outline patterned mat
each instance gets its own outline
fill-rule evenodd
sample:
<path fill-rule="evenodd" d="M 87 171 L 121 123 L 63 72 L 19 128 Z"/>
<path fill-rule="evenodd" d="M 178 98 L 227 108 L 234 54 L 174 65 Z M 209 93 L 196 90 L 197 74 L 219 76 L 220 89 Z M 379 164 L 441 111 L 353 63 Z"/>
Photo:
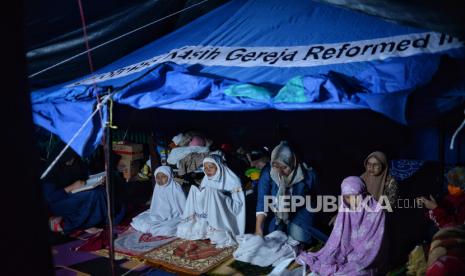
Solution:
<path fill-rule="evenodd" d="M 218 249 L 207 240 L 189 241 L 181 239 L 177 239 L 159 248 L 153 250 L 143 255 L 143 258 L 149 263 L 156 266 L 160 266 L 170 271 L 178 273 L 193 275 L 199 275 L 205 273 L 221 264 L 222 263 L 232 258 L 232 254 L 237 247 L 230 247 Z"/>
<path fill-rule="evenodd" d="M 72 250 L 86 241 L 80 240 L 75 240 L 70 242 L 54 246 L 52 250 L 54 261 L 55 271 L 55 275 L 60 276 L 71 276 L 100 275 L 109 275 L 108 250 L 103 249 L 95 252 L 85 252 Z M 154 276 L 167 275 L 173 276 L 174 274 L 169 273 L 153 268 L 138 260 L 129 258 L 122 254 L 116 253 L 116 270 L 118 275 L 121 275 L 125 273 L 129 276 L 146 275 Z"/>

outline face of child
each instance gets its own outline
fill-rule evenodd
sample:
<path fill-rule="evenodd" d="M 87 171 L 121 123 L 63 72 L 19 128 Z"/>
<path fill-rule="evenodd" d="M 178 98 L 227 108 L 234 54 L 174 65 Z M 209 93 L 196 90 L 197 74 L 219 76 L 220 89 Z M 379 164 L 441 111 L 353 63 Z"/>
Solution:
<path fill-rule="evenodd" d="M 163 186 L 167 184 L 168 180 L 168 176 L 163 173 L 160 172 L 156 174 L 155 179 L 157 184 L 161 186 Z"/>
<path fill-rule="evenodd" d="M 383 167 L 380 161 L 374 157 L 370 157 L 372 158 L 369 158 L 366 164 L 366 169 L 369 175 L 373 176 L 377 176 L 381 174 L 382 172 Z"/>
<path fill-rule="evenodd" d="M 217 167 L 214 163 L 206 162 L 204 164 L 204 170 L 205 174 L 209 177 L 213 177 L 216 173 L 217 171 Z"/>
<path fill-rule="evenodd" d="M 361 200 L 361 196 L 359 195 L 343 195 L 343 199 L 346 205 L 349 206 L 350 209 L 355 209 L 359 207 Z"/>
<path fill-rule="evenodd" d="M 291 172 L 291 168 L 288 166 L 279 162 L 274 162 L 272 163 L 273 169 L 277 170 L 280 175 L 283 176 L 289 176 Z"/>

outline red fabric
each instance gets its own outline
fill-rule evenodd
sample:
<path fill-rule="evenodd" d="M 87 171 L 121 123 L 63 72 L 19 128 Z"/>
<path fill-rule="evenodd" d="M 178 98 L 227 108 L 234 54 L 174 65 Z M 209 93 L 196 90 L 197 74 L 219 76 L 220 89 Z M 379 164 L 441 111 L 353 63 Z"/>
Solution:
<path fill-rule="evenodd" d="M 465 194 L 454 196 L 449 194 L 442 199 L 439 203 L 437 208 L 433 209 L 431 213 L 431 217 L 440 228 L 452 226 L 460 225 L 465 223 Z"/>
<path fill-rule="evenodd" d="M 448 256 L 444 256 L 442 257 L 441 257 L 437 260 L 430 266 L 426 272 L 426 276 L 436 276 L 451 275 L 449 276 L 458 275 L 465 275 L 465 261 L 462 259 L 454 257 Z"/>
<path fill-rule="evenodd" d="M 101 249 L 105 249 L 109 248 L 109 228 L 106 227 L 106 228 L 87 239 L 83 244 L 75 248 L 74 249 L 74 250 L 79 251 L 96 251 Z M 116 234 L 120 234 L 127 230 L 129 226 L 117 226 L 113 229 Z"/>
<path fill-rule="evenodd" d="M 220 148 L 222 151 L 228 154 L 232 153 L 233 149 L 232 145 L 230 144 L 222 144 Z"/>

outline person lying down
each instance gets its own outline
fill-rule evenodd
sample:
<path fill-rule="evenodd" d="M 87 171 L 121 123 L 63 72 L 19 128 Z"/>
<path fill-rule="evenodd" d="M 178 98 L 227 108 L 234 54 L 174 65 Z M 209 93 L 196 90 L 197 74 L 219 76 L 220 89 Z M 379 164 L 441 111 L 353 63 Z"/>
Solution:
<path fill-rule="evenodd" d="M 150 208 L 132 219 L 131 226 L 138 231 L 145 233 L 149 233 L 153 236 L 175 236 L 177 227 L 180 222 L 186 202 L 186 198 L 180 184 L 179 184 L 173 180 L 172 171 L 169 166 L 161 166 L 156 169 L 154 176 L 155 175 L 156 184 L 153 193 Z"/>
<path fill-rule="evenodd" d="M 178 225 L 176 236 L 188 240 L 199 240 L 208 239 L 219 248 L 235 245 L 237 244 L 235 239 L 236 235 L 244 234 L 245 228 L 245 197 L 241 187 L 241 183 L 239 179 L 223 162 L 220 156 L 216 155 L 211 155 L 204 159 L 203 163 L 205 175 L 201 182 L 200 189 L 195 186 L 192 186 L 189 193 L 185 210 L 183 214 L 183 222 Z"/>

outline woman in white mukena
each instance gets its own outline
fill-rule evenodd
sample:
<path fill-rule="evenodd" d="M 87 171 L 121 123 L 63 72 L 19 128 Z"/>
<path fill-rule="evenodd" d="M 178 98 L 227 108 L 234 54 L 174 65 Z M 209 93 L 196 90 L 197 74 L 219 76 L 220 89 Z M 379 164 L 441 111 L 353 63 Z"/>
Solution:
<path fill-rule="evenodd" d="M 223 163 L 222 158 L 218 155 L 211 155 L 203 160 L 204 171 L 205 175 L 201 182 L 200 189 L 195 186 L 192 186 L 188 195 L 186 207 L 183 214 L 183 222 L 178 225 L 177 236 L 188 240 L 210 239 L 211 243 L 216 245 L 217 248 L 231 246 L 237 244 L 235 238 L 236 235 L 244 234 L 245 228 L 245 197 L 241 187 L 240 179 Z"/>
<path fill-rule="evenodd" d="M 150 209 L 133 218 L 131 225 L 134 229 L 144 233 L 149 233 L 155 236 L 175 236 L 178 224 L 180 223 L 184 208 L 186 204 L 186 198 L 180 184 L 179 184 L 173 180 L 172 171 L 169 166 L 161 166 L 156 169 L 154 176 L 155 175 L 156 184 L 153 193 Z"/>

